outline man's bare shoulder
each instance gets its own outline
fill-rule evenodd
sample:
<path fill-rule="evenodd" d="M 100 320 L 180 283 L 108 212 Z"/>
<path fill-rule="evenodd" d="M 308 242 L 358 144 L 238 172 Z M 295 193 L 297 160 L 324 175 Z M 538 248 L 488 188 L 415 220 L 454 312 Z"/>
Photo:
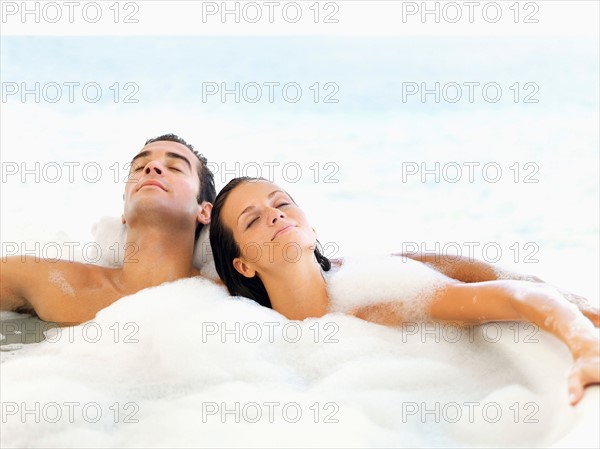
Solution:
<path fill-rule="evenodd" d="M 114 277 L 121 269 L 113 269 L 90 264 L 63 260 L 47 260 L 31 256 L 25 257 L 18 256 L 6 258 L 2 262 L 3 297 L 13 298 L 11 309 L 25 311 L 32 310 L 41 318 L 54 322 L 68 311 L 69 319 L 73 321 L 77 321 L 74 317 L 84 316 L 88 319 L 93 317 L 92 311 L 102 305 L 106 306 L 115 300 Z M 67 321 L 61 319 L 57 321 Z"/>
<path fill-rule="evenodd" d="M 79 281 L 87 283 L 113 276 L 120 269 L 108 268 L 91 264 L 65 260 L 50 260 L 33 256 L 14 256 L 2 259 L 2 270 L 6 276 L 12 275 L 27 278 L 36 278 L 36 280 L 46 280 L 52 282 L 59 275 L 72 277 L 74 281 Z"/>

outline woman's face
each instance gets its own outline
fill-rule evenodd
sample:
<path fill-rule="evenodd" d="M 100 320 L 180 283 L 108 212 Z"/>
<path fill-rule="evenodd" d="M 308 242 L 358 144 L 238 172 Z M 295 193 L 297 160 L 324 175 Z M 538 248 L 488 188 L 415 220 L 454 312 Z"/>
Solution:
<path fill-rule="evenodd" d="M 311 256 L 316 246 L 316 234 L 310 226 L 304 213 L 280 187 L 267 181 L 258 181 L 254 182 L 244 182 L 232 190 L 224 204 L 222 213 L 224 225 L 232 230 L 234 238 L 242 253 L 233 262 L 236 269 L 244 276 L 253 277 L 255 273 L 265 273 L 276 268 L 281 263 L 298 262 L 302 253 L 309 251 Z"/>

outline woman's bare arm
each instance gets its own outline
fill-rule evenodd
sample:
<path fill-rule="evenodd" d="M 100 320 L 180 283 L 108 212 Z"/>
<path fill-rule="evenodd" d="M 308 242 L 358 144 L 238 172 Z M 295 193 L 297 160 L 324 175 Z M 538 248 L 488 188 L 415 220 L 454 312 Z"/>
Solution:
<path fill-rule="evenodd" d="M 394 256 L 412 259 L 423 263 L 451 278 L 467 283 L 482 282 L 500 280 L 516 280 L 533 282 L 538 283 L 546 283 L 537 276 L 522 274 L 504 269 L 498 268 L 491 264 L 470 257 L 438 254 L 436 253 L 395 253 Z M 586 298 L 557 288 L 557 291 L 566 299 L 577 306 L 577 307 L 596 327 L 600 327 L 600 310 L 589 302 Z"/>
<path fill-rule="evenodd" d="M 437 291 L 431 301 L 428 315 L 432 320 L 468 324 L 481 324 L 494 321 L 529 321 L 546 331 L 551 333 L 564 342 L 575 360 L 568 379 L 571 404 L 575 405 L 582 398 L 584 388 L 588 385 L 600 383 L 600 347 L 596 330 L 590 321 L 584 317 L 577 307 L 569 302 L 554 288 L 546 284 L 523 281 L 502 280 L 476 283 L 450 283 Z M 395 304 L 383 303 L 357 309 L 351 313 L 360 318 L 386 325 L 400 325 L 405 322 Z"/>
<path fill-rule="evenodd" d="M 508 280 L 466 284 L 450 284 L 437 295 L 431 304 L 430 315 L 433 320 L 462 320 L 478 323 L 483 323 L 491 321 L 524 320 L 534 323 L 540 328 L 554 335 L 566 344 L 575 360 L 569 376 L 569 390 L 571 403 L 575 405 L 582 398 L 584 388 L 588 385 L 600 383 L 600 346 L 595 328 L 581 313 L 576 306 L 567 301 L 557 290 L 547 284 Z"/>

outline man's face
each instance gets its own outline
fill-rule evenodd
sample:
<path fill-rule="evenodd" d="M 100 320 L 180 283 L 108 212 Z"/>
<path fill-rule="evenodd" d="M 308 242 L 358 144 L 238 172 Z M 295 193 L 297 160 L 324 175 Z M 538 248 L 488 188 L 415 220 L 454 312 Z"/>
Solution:
<path fill-rule="evenodd" d="M 199 193 L 199 179 L 198 174 L 199 162 L 193 153 L 184 145 L 169 141 L 158 141 L 147 145 L 133 158 L 129 177 L 126 184 L 124 197 L 125 203 L 123 220 L 129 222 L 142 214 L 148 219 L 158 219 L 172 217 L 197 217 L 200 207 L 197 200 Z"/>

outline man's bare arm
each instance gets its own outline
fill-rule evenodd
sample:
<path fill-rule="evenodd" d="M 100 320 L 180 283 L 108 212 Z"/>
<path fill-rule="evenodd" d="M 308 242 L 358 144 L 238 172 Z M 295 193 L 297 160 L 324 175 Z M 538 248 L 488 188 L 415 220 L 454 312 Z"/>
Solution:
<path fill-rule="evenodd" d="M 462 256 L 445 255 L 428 253 L 429 254 L 415 253 L 393 253 L 394 256 L 403 257 L 422 262 L 451 278 L 467 283 L 501 280 L 521 280 L 542 283 L 546 283 L 537 276 L 530 275 L 526 275 L 496 267 L 488 263 L 475 259 Z M 585 298 L 583 297 L 557 288 L 566 299 L 577 306 L 584 315 L 593 322 L 596 327 L 600 326 L 600 311 Z"/>
<path fill-rule="evenodd" d="M 102 282 L 98 282 L 97 277 L 92 274 L 92 270 L 99 270 L 99 268 L 75 262 L 63 261 L 49 261 L 38 258 L 17 256 L 4 258 L 0 263 L 0 310 L 34 314 L 43 320 L 68 325 L 85 321 L 93 318 L 96 312 L 118 298 L 113 298 L 114 294 L 102 288 Z"/>
<path fill-rule="evenodd" d="M 491 281 L 494 280 L 524 280 L 534 282 L 545 282 L 535 276 L 522 274 L 498 268 L 488 263 L 476 259 L 463 256 L 446 255 L 429 253 L 425 254 L 421 253 L 395 253 L 392 255 L 411 259 L 422 262 L 451 278 L 467 283 Z"/>
<path fill-rule="evenodd" d="M 30 313 L 35 314 L 34 308 L 27 299 L 24 287 L 29 279 L 31 267 L 26 259 L 21 260 L 21 257 L 5 257 L 0 263 L 0 311 L 12 311 L 22 313 Z"/>

